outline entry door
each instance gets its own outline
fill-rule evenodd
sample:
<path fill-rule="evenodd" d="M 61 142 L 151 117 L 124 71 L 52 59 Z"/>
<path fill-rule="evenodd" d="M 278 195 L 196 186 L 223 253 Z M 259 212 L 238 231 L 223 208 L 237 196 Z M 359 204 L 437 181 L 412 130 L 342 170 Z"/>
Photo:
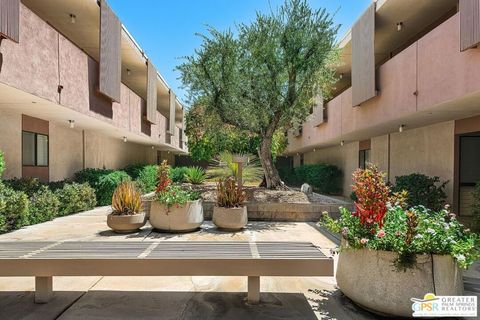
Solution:
<path fill-rule="evenodd" d="M 472 215 L 471 207 L 473 203 L 473 198 L 472 193 L 475 187 L 476 183 L 480 182 L 480 134 L 476 135 L 460 136 L 460 156 L 459 167 L 460 171 L 459 178 L 459 211 L 462 216 L 468 216 Z"/>

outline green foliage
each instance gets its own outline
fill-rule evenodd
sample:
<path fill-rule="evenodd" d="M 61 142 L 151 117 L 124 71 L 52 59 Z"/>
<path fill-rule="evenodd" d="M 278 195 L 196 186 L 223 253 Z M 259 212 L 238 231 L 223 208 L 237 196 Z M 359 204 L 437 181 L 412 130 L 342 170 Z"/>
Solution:
<path fill-rule="evenodd" d="M 202 43 L 192 56 L 186 57 L 184 63 L 179 66 L 182 82 L 189 92 L 191 105 L 202 105 L 207 115 L 213 114 L 224 124 L 260 137 L 260 149 L 263 163 L 272 166 L 272 136 L 279 130 L 283 131 L 305 120 L 318 95 L 328 98 L 330 89 L 335 81 L 335 68 L 338 58 L 338 51 L 335 44 L 338 27 L 334 24 L 332 16 L 323 9 L 316 10 L 311 8 L 306 0 L 288 0 L 277 10 L 272 10 L 267 14 L 257 13 L 256 19 L 250 24 L 239 24 L 235 31 L 222 32 L 208 27 L 208 35 L 202 35 Z M 276 170 L 273 166 L 273 170 L 265 172 L 267 187 L 276 187 L 281 183 Z M 188 133 L 189 140 L 195 141 L 195 137 Z M 194 144 L 189 145 L 189 150 L 194 149 Z"/>
<path fill-rule="evenodd" d="M 302 165 L 295 168 L 294 171 L 298 184 L 307 183 L 313 187 L 315 191 L 326 194 L 338 194 L 341 190 L 341 180 L 342 174 L 341 170 L 337 167 L 333 165 L 325 164 L 310 164 L 308 165 Z"/>
<path fill-rule="evenodd" d="M 445 203 L 447 197 L 445 192 L 445 188 L 448 182 L 449 181 L 441 182 L 439 176 L 431 177 L 418 173 L 414 173 L 409 175 L 401 176 L 396 176 L 396 184 L 392 189 L 393 192 L 400 192 L 404 190 L 408 192 L 407 204 L 409 207 L 420 206 L 420 205 L 435 211 L 441 210 Z"/>
<path fill-rule="evenodd" d="M 158 166 L 156 165 L 147 165 L 142 168 L 142 169 L 138 171 L 138 175 L 136 179 L 137 184 L 139 188 L 142 193 L 147 193 L 152 192 L 155 190 L 157 183 L 157 170 Z"/>
<path fill-rule="evenodd" d="M 41 189 L 41 187 L 45 185 L 37 178 L 16 178 L 8 180 L 4 180 L 5 185 L 17 191 L 21 191 L 24 192 L 30 197 L 32 196 Z"/>
<path fill-rule="evenodd" d="M 364 248 L 397 252 L 399 257 L 394 263 L 399 269 L 403 269 L 415 266 L 415 254 L 440 254 L 451 255 L 457 262 L 460 267 L 466 268 L 480 257 L 480 236 L 465 229 L 446 208 L 439 211 L 432 211 L 423 207 L 417 207 L 409 210 L 405 210 L 399 206 L 390 207 L 384 218 L 384 224 L 382 229 L 377 228 L 374 232 L 360 223 L 360 218 L 346 209 L 341 208 L 341 215 L 338 220 L 334 220 L 325 213 L 321 224 L 334 232 L 341 232 L 344 240 L 348 243 L 348 247 L 355 249 Z"/>
<path fill-rule="evenodd" d="M 122 171 L 118 171 L 101 169 L 96 169 L 88 168 L 75 173 L 73 181 L 79 183 L 88 183 L 95 191 L 96 196 L 98 205 L 103 206 L 110 205 L 113 193 L 116 187 L 122 182 L 131 180 L 130 176 L 126 172 Z"/>
<path fill-rule="evenodd" d="M 122 171 L 126 172 L 132 179 L 132 180 L 136 180 L 139 176 L 145 167 L 149 166 L 148 165 L 142 164 L 129 164 L 131 165 L 127 165 Z"/>
<path fill-rule="evenodd" d="M 187 172 L 188 168 L 189 167 L 171 167 L 169 170 L 169 176 L 173 183 L 181 183 L 185 182 L 185 176 Z"/>
<path fill-rule="evenodd" d="M 70 184 L 65 184 L 63 188 L 55 191 L 55 195 L 56 195 L 60 203 L 59 211 L 60 215 L 66 215 L 74 213 L 93 209 L 96 204 L 95 190 L 87 183 L 80 184 L 78 183 L 68 183 Z"/>
<path fill-rule="evenodd" d="M 237 207 L 241 207 L 246 198 L 246 194 L 244 190 L 237 187 L 235 178 L 231 177 L 223 180 L 219 180 L 216 186 L 217 192 L 217 204 L 219 207 L 232 208 Z"/>
<path fill-rule="evenodd" d="M 183 205 L 189 201 L 193 201 L 201 198 L 199 193 L 190 189 L 183 189 L 177 185 L 169 184 L 160 192 L 156 192 L 156 200 L 163 204 L 169 208 L 175 205 L 179 206 Z"/>
<path fill-rule="evenodd" d="M 186 171 L 185 175 L 185 179 L 188 183 L 195 184 L 201 184 L 205 181 L 206 177 L 206 174 L 204 169 L 203 168 L 194 166 L 195 167 L 189 167 Z"/>
<path fill-rule="evenodd" d="M 0 179 L 5 169 L 5 164 L 3 152 L 0 149 Z"/>
<path fill-rule="evenodd" d="M 208 168 L 207 173 L 208 178 L 217 180 L 221 179 L 225 179 L 231 177 L 236 177 L 238 170 L 238 164 L 233 162 L 233 154 L 229 152 L 222 152 L 215 158 L 211 166 Z M 263 171 L 259 163 L 258 157 L 249 154 L 247 163 L 243 165 L 242 176 L 244 182 L 261 182 L 263 175 Z"/>
<path fill-rule="evenodd" d="M 0 231 L 9 231 L 17 229 L 29 224 L 28 212 L 29 208 L 29 204 L 28 197 L 25 193 L 20 191 L 16 191 L 0 182 L 0 204 L 3 208 L 0 212 Z"/>
<path fill-rule="evenodd" d="M 480 182 L 477 182 L 473 194 L 473 199 L 474 199 L 472 207 L 473 219 L 474 217 L 473 225 L 476 231 L 480 233 Z"/>
<path fill-rule="evenodd" d="M 30 198 L 29 215 L 29 220 L 30 224 L 35 224 L 45 222 L 53 219 L 59 215 L 60 202 L 56 195 L 46 186 L 41 186 L 39 190 L 34 193 Z"/>

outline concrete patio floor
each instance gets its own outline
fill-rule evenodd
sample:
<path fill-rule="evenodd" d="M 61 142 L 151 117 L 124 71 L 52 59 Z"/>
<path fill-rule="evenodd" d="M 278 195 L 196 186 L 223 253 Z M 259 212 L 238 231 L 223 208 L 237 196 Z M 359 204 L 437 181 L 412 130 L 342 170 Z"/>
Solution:
<path fill-rule="evenodd" d="M 54 297 L 49 304 L 39 305 L 33 303 L 34 278 L 30 277 L 12 278 L 0 278 L 0 319 L 343 319 L 382 319 L 359 308 L 336 289 L 334 277 L 301 278 L 291 277 L 265 277 L 261 278 L 262 301 L 261 305 L 251 306 L 245 303 L 247 277 L 198 277 L 54 277 Z M 139 233 L 124 235 L 112 233 L 106 225 L 107 206 L 97 209 L 66 217 L 58 218 L 53 221 L 28 227 L 0 236 L 0 241 L 16 240 L 41 241 L 70 240 L 93 241 L 119 240 L 130 241 L 157 240 L 241 240 L 264 241 L 270 240 L 283 241 L 308 241 L 328 251 L 336 246 L 328 234 L 320 232 L 313 223 L 251 222 L 245 230 L 235 233 L 217 231 L 210 222 L 205 222 L 200 231 L 186 234 L 172 234 L 155 232 L 147 225 Z"/>

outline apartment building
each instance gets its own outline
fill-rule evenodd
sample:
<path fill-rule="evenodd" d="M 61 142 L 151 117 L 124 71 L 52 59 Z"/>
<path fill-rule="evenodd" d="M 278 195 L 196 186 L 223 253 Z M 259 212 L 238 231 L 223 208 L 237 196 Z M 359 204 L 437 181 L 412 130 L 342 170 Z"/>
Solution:
<path fill-rule="evenodd" d="M 372 3 L 356 22 L 340 43 L 342 52 L 341 65 L 336 69 L 339 80 L 330 99 L 317 104 L 309 118 L 298 131 L 289 133 L 289 143 L 287 154 L 294 158 L 294 165 L 314 163 L 330 163 L 339 166 L 344 172 L 343 192 L 346 197 L 351 193 L 351 175 L 354 170 L 370 162 L 388 173 L 388 180 L 394 184 L 396 176 L 418 172 L 448 180 L 447 191 L 449 200 L 462 217 L 467 218 L 470 214 L 471 192 L 475 183 L 480 180 L 480 60 L 480 0 L 379 0 Z"/>
<path fill-rule="evenodd" d="M 187 153 L 183 129 L 184 109 L 175 94 L 157 71 L 152 62 L 126 29 L 105 0 L 0 0 L 0 149 L 5 153 L 6 169 L 3 178 L 24 177 L 37 177 L 45 181 L 55 181 L 70 177 L 75 172 L 83 168 L 120 168 L 132 163 L 156 163 L 164 158 L 173 161 L 175 154 Z"/>

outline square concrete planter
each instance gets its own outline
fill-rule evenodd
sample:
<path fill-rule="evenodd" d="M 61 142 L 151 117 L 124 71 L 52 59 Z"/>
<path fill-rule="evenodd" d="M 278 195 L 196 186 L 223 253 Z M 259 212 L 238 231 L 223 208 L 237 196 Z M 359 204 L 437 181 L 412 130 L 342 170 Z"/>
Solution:
<path fill-rule="evenodd" d="M 340 252 L 336 274 L 337 285 L 343 293 L 361 307 L 378 314 L 401 317 L 412 317 L 412 303 L 411 298 L 423 298 L 426 293 L 433 293 L 437 295 L 463 295 L 463 288 L 462 273 L 451 256 L 430 254 L 420 254 L 416 256 L 417 262 L 416 266 L 405 271 L 397 271 L 393 264 L 398 254 L 394 252 L 364 249 L 356 250 L 347 249 Z"/>

